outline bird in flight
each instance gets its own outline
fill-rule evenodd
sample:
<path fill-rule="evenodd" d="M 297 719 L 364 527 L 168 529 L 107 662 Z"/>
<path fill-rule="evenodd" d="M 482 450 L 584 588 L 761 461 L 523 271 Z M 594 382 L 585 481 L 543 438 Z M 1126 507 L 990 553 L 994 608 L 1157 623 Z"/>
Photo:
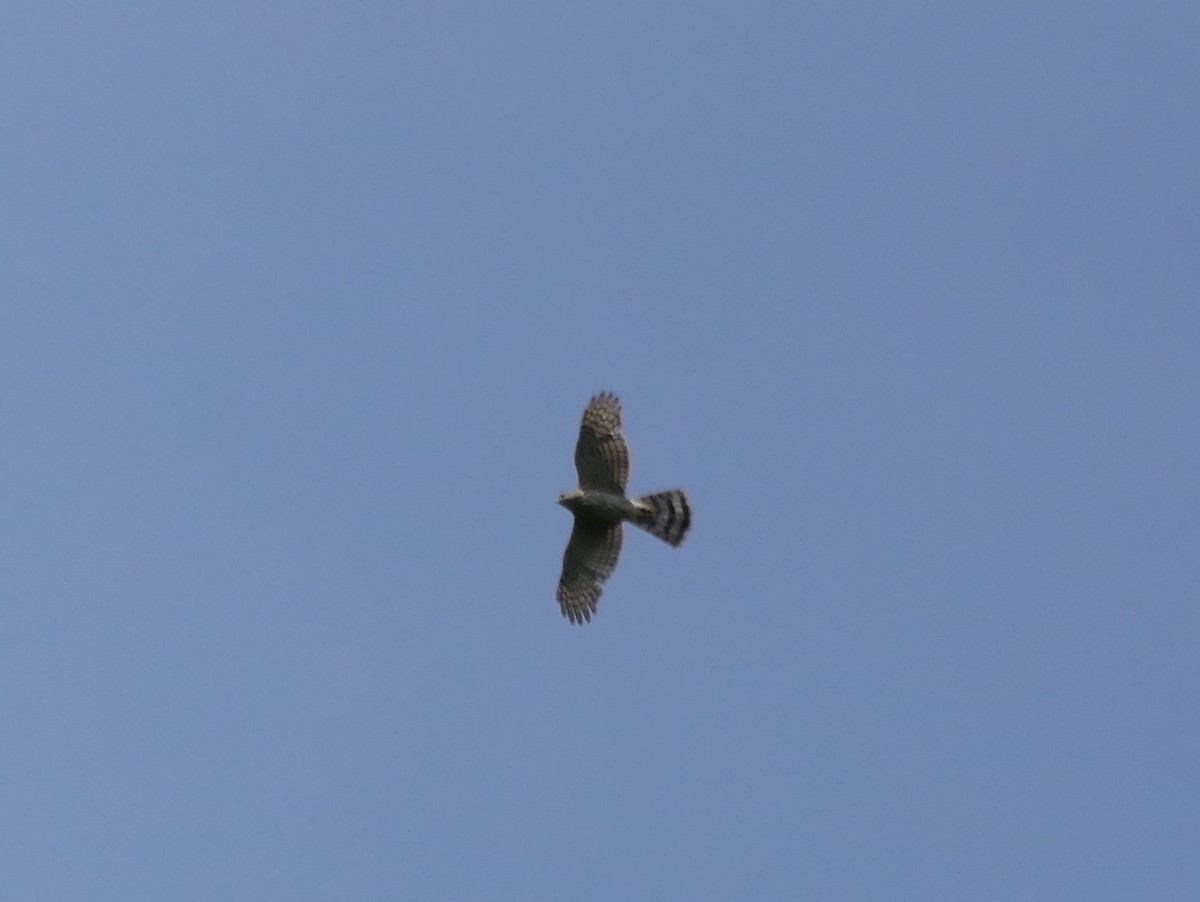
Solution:
<path fill-rule="evenodd" d="M 574 524 L 564 555 L 563 566 L 556 597 L 564 616 L 575 624 L 584 624 L 595 614 L 604 583 L 614 571 L 622 545 L 622 523 L 628 521 L 675 547 L 681 544 L 691 524 L 691 511 L 685 492 L 675 489 L 631 499 L 626 497 L 630 455 L 622 432 L 620 402 L 614 394 L 604 391 L 592 397 L 583 414 L 574 456 L 580 488 L 560 495 L 556 501 L 574 515 Z"/>

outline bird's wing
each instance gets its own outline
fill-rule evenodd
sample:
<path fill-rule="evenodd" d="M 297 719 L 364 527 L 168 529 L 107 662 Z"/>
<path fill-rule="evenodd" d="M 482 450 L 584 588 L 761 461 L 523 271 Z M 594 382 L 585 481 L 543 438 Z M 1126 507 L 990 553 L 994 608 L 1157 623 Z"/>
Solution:
<path fill-rule="evenodd" d="M 627 445 L 621 431 L 621 416 L 619 400 L 612 393 L 604 392 L 594 396 L 583 413 L 580 431 L 575 453 L 575 461 L 581 488 L 609 492 L 624 495 L 629 473 L 629 458 Z"/>
<path fill-rule="evenodd" d="M 622 529 L 620 524 L 595 524 L 577 518 L 564 554 L 563 567 L 556 596 L 563 614 L 573 623 L 580 624 L 589 621 L 596 610 L 603 582 L 609 578 L 616 566 L 622 543 Z"/>

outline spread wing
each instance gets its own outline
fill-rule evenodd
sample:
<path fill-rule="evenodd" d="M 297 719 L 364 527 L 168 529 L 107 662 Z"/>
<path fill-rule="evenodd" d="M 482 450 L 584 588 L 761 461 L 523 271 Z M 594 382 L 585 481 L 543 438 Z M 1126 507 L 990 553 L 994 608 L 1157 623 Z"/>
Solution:
<path fill-rule="evenodd" d="M 602 591 L 601 585 L 614 572 L 622 543 L 622 529 L 620 524 L 595 524 L 577 518 L 564 554 L 563 567 L 556 596 L 563 614 L 574 624 L 589 622 L 596 609 Z"/>
<path fill-rule="evenodd" d="M 594 395 L 584 412 L 575 453 L 575 461 L 581 488 L 608 492 L 624 495 L 629 473 L 629 461 L 627 445 L 621 433 L 620 405 L 616 396 L 608 392 Z"/>

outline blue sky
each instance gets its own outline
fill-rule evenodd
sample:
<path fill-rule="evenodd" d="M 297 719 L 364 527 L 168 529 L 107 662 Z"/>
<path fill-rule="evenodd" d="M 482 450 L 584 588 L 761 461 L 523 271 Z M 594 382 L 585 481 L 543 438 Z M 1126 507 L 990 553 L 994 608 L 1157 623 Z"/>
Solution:
<path fill-rule="evenodd" d="M 6 481 L 0 616 L 0 855 L 9 899 L 1192 900 L 1200 883 L 1198 512 L 1200 14 L 1192 3 L 647 3 L 9 4 L 1 31 L 0 396 Z M 595 620 L 577 629 L 560 617 L 553 595 L 570 520 L 553 499 L 575 483 L 571 456 L 581 407 L 601 388 L 621 394 L 637 492 L 683 485 L 693 498 L 694 530 L 678 552 L 633 532 Z"/>

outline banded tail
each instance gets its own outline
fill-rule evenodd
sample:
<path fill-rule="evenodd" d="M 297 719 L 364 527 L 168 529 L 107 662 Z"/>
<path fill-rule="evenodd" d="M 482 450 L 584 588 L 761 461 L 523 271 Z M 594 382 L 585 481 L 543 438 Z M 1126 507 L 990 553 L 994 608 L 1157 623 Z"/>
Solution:
<path fill-rule="evenodd" d="M 676 489 L 640 497 L 633 502 L 638 509 L 637 515 L 632 522 L 636 525 L 673 546 L 678 546 L 682 543 L 691 524 L 691 511 L 686 494 L 681 490 Z"/>

